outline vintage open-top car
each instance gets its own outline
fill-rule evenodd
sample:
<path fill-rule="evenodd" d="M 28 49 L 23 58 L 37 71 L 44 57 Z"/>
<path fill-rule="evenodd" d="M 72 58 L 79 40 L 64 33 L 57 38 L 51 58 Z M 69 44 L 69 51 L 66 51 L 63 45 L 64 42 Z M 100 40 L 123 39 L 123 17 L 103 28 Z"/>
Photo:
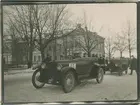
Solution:
<path fill-rule="evenodd" d="M 114 58 L 116 59 L 111 59 L 109 65 L 108 63 L 108 68 L 109 68 L 111 73 L 115 72 L 118 73 L 119 77 L 120 76 L 123 74 L 124 70 L 127 75 L 127 70 L 129 66 L 129 59 L 123 58 L 119 59 L 121 58 Z"/>
<path fill-rule="evenodd" d="M 77 84 L 83 79 L 96 79 L 97 83 L 101 83 L 103 81 L 104 73 L 103 69 L 102 69 L 98 63 L 98 60 L 99 59 L 91 57 L 93 58 L 80 58 L 72 60 L 66 60 L 56 61 L 52 61 L 48 63 L 47 64 L 43 63 L 37 67 L 35 69 L 34 67 L 35 71 L 33 74 L 32 79 L 33 86 L 38 89 L 39 88 L 41 88 L 46 84 L 44 83 L 56 85 L 61 85 L 65 93 L 71 92 L 72 90 L 75 86 Z M 39 83 L 39 84 L 37 83 L 38 81 Z M 38 74 L 40 75 L 37 75 Z"/>

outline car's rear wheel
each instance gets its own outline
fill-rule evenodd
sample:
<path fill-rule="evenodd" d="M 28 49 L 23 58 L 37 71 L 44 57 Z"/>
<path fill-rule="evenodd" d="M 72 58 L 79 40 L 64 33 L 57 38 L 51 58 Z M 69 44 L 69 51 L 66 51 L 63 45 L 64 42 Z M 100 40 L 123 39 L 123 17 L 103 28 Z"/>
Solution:
<path fill-rule="evenodd" d="M 104 74 L 106 74 L 106 71 L 104 69 Z"/>
<path fill-rule="evenodd" d="M 125 70 L 125 74 L 127 74 L 127 72 L 129 71 Z"/>
<path fill-rule="evenodd" d="M 96 83 L 101 83 L 103 81 L 104 75 L 104 70 L 101 68 L 99 68 L 96 80 L 98 82 Z"/>
<path fill-rule="evenodd" d="M 113 74 L 112 70 L 111 72 L 110 70 L 110 74 Z"/>
<path fill-rule="evenodd" d="M 120 76 L 122 76 L 123 72 L 121 71 L 119 71 L 118 74 Z"/>
<path fill-rule="evenodd" d="M 35 71 L 32 76 L 32 82 L 33 86 L 37 89 L 42 88 L 45 84 L 46 83 L 40 82 L 40 70 L 39 69 Z"/>
<path fill-rule="evenodd" d="M 68 93 L 72 91 L 75 86 L 76 80 L 75 82 L 75 77 L 74 72 L 70 71 L 68 71 L 65 75 L 64 73 L 63 82 L 63 91 L 66 93 Z"/>

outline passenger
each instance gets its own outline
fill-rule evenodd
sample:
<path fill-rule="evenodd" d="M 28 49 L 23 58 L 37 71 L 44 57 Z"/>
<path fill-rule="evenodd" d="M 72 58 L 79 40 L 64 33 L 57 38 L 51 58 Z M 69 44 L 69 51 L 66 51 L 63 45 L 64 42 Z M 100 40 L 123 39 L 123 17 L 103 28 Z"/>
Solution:
<path fill-rule="evenodd" d="M 98 58 L 98 63 L 101 64 L 102 64 L 102 58 L 100 58 L 102 57 Z"/>
<path fill-rule="evenodd" d="M 111 67 L 115 67 L 115 63 L 111 60 L 110 61 L 110 65 Z"/>
<path fill-rule="evenodd" d="M 105 64 L 105 60 L 104 55 L 101 59 L 101 64 Z"/>
<path fill-rule="evenodd" d="M 106 57 L 105 63 L 108 65 L 108 61 Z"/>
<path fill-rule="evenodd" d="M 47 63 L 51 61 L 51 58 L 48 54 L 47 57 L 41 62 Z"/>

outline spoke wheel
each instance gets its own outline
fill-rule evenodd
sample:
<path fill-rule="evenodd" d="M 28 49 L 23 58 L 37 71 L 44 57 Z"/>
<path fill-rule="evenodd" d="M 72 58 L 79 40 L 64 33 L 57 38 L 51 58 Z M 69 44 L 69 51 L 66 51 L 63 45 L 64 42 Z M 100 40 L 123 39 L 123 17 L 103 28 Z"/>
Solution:
<path fill-rule="evenodd" d="M 100 83 L 103 81 L 104 73 L 103 69 L 101 68 L 99 68 L 96 80 L 99 84 Z"/>
<path fill-rule="evenodd" d="M 120 76 L 124 75 L 123 74 L 122 68 L 118 68 L 119 70 L 118 75 Z"/>
<path fill-rule="evenodd" d="M 120 76 L 122 76 L 123 72 L 122 74 L 122 71 L 119 71 L 118 74 Z"/>
<path fill-rule="evenodd" d="M 75 86 L 75 76 L 73 72 L 72 71 L 68 71 L 64 76 L 63 81 L 63 89 L 65 93 L 68 93 L 72 91 L 72 90 Z"/>
<path fill-rule="evenodd" d="M 45 84 L 46 83 L 40 82 L 40 70 L 39 69 L 37 70 L 33 73 L 32 80 L 32 82 L 33 86 L 37 89 L 42 88 Z"/>

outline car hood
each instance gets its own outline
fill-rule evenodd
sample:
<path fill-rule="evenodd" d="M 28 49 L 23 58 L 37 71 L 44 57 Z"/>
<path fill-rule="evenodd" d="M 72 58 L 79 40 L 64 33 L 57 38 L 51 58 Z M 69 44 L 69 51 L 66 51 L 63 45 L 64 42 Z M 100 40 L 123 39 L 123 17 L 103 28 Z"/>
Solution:
<path fill-rule="evenodd" d="M 76 65 L 80 65 L 91 64 L 93 62 L 91 61 L 85 61 L 73 60 L 65 60 L 61 61 L 55 61 L 60 64 L 64 67 L 64 66 L 68 66 L 70 63 L 75 63 Z"/>

